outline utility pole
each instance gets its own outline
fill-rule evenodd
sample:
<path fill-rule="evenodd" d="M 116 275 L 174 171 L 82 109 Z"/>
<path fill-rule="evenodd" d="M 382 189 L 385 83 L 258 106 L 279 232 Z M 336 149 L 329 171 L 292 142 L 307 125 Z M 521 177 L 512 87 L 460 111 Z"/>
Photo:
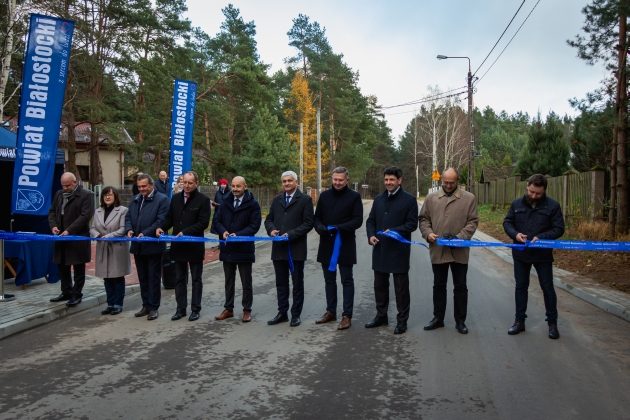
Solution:
<path fill-rule="evenodd" d="M 321 115 L 321 95 L 320 97 L 320 103 L 317 110 L 316 117 L 316 122 L 317 126 L 316 130 L 317 136 L 317 198 L 318 200 L 320 195 L 322 186 L 321 183 L 321 141 L 320 119 Z"/>
<path fill-rule="evenodd" d="M 475 168 L 474 164 L 475 154 L 475 143 L 474 139 L 473 118 L 473 101 L 472 76 L 470 64 L 470 59 L 469 62 L 469 68 L 467 76 L 468 102 L 468 115 L 470 135 L 470 151 L 469 157 L 468 168 L 467 191 L 474 193 L 473 189 L 474 183 L 474 172 Z"/>
<path fill-rule="evenodd" d="M 304 161 L 303 140 L 303 123 L 300 123 L 300 148 L 299 152 L 300 166 L 300 171 L 299 175 L 300 183 L 302 191 L 304 191 Z"/>

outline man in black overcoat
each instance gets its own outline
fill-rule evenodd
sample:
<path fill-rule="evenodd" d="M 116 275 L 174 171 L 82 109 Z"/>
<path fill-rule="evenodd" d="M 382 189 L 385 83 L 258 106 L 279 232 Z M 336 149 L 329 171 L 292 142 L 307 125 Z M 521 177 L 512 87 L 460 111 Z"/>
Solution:
<path fill-rule="evenodd" d="M 226 297 L 223 311 L 214 318 L 218 321 L 234 317 L 235 278 L 237 268 L 240 275 L 243 290 L 242 301 L 243 309 L 242 322 L 250 322 L 253 300 L 252 273 L 252 266 L 255 261 L 255 242 L 221 242 L 220 247 L 220 259 L 223 264 L 225 279 L 225 291 Z M 261 212 L 260 205 L 255 199 L 252 193 L 248 191 L 245 179 L 239 175 L 232 179 L 230 195 L 225 199 L 216 216 L 214 226 L 220 238 L 226 240 L 240 236 L 255 236 L 259 229 L 261 224 Z"/>
<path fill-rule="evenodd" d="M 137 177 L 136 184 L 139 192 L 131 202 L 125 220 L 125 227 L 128 237 L 155 237 L 157 228 L 162 226 L 169 210 L 169 198 L 155 189 L 152 177 L 146 174 L 142 174 Z M 132 242 L 130 246 L 130 253 L 134 254 L 134 258 L 139 281 L 142 303 L 142 309 L 133 315 L 137 317 L 147 316 L 148 321 L 158 319 L 158 310 L 161 298 L 161 257 L 164 250 L 164 244 L 157 242 Z"/>
<path fill-rule="evenodd" d="M 321 264 L 325 281 L 326 301 L 326 311 L 316 324 L 322 324 L 336 320 L 337 296 L 336 271 L 338 264 L 342 286 L 343 306 L 342 318 L 338 326 L 339 331 L 350 327 L 353 310 L 354 292 L 353 265 L 357 263 L 355 232 L 363 223 L 363 207 L 360 194 L 348 188 L 349 176 L 348 170 L 344 167 L 336 167 L 332 173 L 332 187 L 320 195 L 315 213 L 315 228 L 320 237 L 317 259 Z M 330 267 L 336 238 L 339 233 L 341 244 L 338 256 L 337 265 Z"/>
<path fill-rule="evenodd" d="M 289 289 L 290 256 L 294 267 L 291 275 L 293 286 L 293 304 L 291 308 L 291 320 L 290 325 L 294 327 L 299 326 L 301 322 L 300 318 L 304 299 L 304 265 L 307 255 L 307 234 L 313 228 L 314 218 L 312 199 L 297 188 L 298 176 L 294 171 L 287 171 L 282 174 L 281 179 L 284 191 L 274 198 L 265 221 L 265 227 L 268 234 L 273 237 L 284 236 L 288 238 L 288 242 L 273 242 L 271 259 L 274 265 L 278 302 L 278 313 L 272 320 L 268 321 L 268 326 L 288 321 L 289 299 Z"/>
<path fill-rule="evenodd" d="M 389 282 L 389 274 L 393 274 L 397 308 L 398 312 L 394 334 L 402 334 L 406 332 L 410 306 L 409 281 L 408 273 L 410 266 L 410 245 L 384 236 L 377 236 L 377 231 L 395 231 L 407 240 L 411 240 L 411 233 L 417 228 L 418 206 L 416 199 L 402 189 L 402 170 L 395 167 L 385 168 L 384 175 L 384 183 L 386 190 L 375 198 L 366 225 L 367 235 L 369 244 L 373 246 L 372 267 L 374 271 L 374 285 L 377 314 L 373 320 L 365 325 L 366 328 L 372 328 L 388 324 Z"/>
<path fill-rule="evenodd" d="M 82 188 L 77 182 L 76 176 L 70 172 L 66 172 L 61 177 L 61 183 L 62 189 L 55 193 L 49 210 L 48 219 L 51 232 L 55 235 L 76 235 L 90 237 L 89 228 L 91 218 L 94 212 L 94 200 L 91 192 Z M 85 283 L 85 264 L 91 260 L 91 246 L 89 240 L 85 242 L 81 241 L 55 242 L 54 261 L 58 265 L 61 283 L 61 294 L 49 300 L 54 302 L 69 301 L 65 304 L 70 307 L 78 305 L 82 299 L 82 290 Z M 74 268 L 74 285 L 72 279 L 71 268 Z"/>
<path fill-rule="evenodd" d="M 174 195 L 171 200 L 168 213 L 161 227 L 155 230 L 158 237 L 173 227 L 172 234 L 176 236 L 194 236 L 203 238 L 205 229 L 209 226 L 210 219 L 210 198 L 198 190 L 198 175 L 191 171 L 183 174 L 183 191 Z M 187 305 L 187 290 L 188 270 L 190 269 L 192 283 L 191 310 L 189 321 L 195 321 L 199 319 L 200 315 L 203 285 L 202 280 L 203 262 L 205 255 L 205 242 L 171 242 L 170 257 L 175 263 L 175 292 L 177 308 L 171 319 L 175 321 L 180 319 L 186 315 Z"/>

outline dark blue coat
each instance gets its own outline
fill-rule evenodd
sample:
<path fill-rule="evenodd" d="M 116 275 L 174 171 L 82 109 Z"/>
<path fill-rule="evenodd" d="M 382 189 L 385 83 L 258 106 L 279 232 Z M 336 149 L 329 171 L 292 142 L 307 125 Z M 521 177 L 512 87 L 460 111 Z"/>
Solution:
<path fill-rule="evenodd" d="M 418 206 L 416 198 L 406 192 L 401 187 L 391 198 L 386 191 L 375 198 L 366 225 L 367 237 L 378 236 L 379 243 L 373 247 L 372 266 L 374 271 L 386 273 L 408 273 L 410 266 L 410 245 L 382 236 L 375 235 L 377 231 L 393 230 L 410 241 L 412 232 L 417 228 L 418 212 Z"/>
<path fill-rule="evenodd" d="M 238 236 L 254 236 L 258 231 L 261 225 L 261 212 L 260 205 L 249 191 L 245 191 L 241 203 L 238 208 L 234 209 L 234 197 L 232 193 L 225 197 L 223 203 L 215 213 L 216 219 L 214 224 L 216 232 L 222 240 L 224 232 L 234 233 Z M 234 263 L 255 261 L 255 246 L 254 242 L 243 242 L 239 243 L 220 243 L 220 260 Z"/>
<path fill-rule="evenodd" d="M 127 232 L 132 231 L 134 236 L 138 236 L 141 232 L 144 236 L 152 237 L 156 237 L 155 232 L 157 228 L 162 226 L 167 216 L 169 209 L 169 201 L 168 197 L 154 189 L 153 194 L 146 198 L 143 204 L 143 197 L 140 193 L 134 197 L 129 205 L 127 214 L 125 220 L 125 227 Z M 132 242 L 130 248 L 132 254 L 146 255 L 161 254 L 165 249 L 164 243 L 152 242 L 142 243 L 136 242 Z"/>
<path fill-rule="evenodd" d="M 204 237 L 204 232 L 209 224 L 211 211 L 210 208 L 210 198 L 196 189 L 191 192 L 189 199 L 184 204 L 184 193 L 182 192 L 175 194 L 170 202 L 169 211 L 162 227 L 163 231 L 168 231 L 172 226 L 173 230 L 171 234 L 176 235 L 180 233 L 187 236 Z M 196 262 L 203 261 L 205 256 L 205 242 L 174 242 L 171 244 L 170 255 L 174 261 L 189 261 Z"/>
<path fill-rule="evenodd" d="M 509 210 L 504 220 L 503 225 L 505 231 L 516 244 L 516 237 L 517 233 L 523 233 L 530 240 L 537 236 L 540 239 L 556 239 L 562 236 L 564 232 L 564 222 L 561 208 L 558 202 L 546 196 L 534 207 L 531 206 L 526 195 L 521 198 L 517 199 L 512 202 Z M 538 248 L 534 249 L 518 250 L 513 248 L 512 251 L 513 258 L 527 263 L 546 262 L 553 262 L 553 250 Z"/>
<path fill-rule="evenodd" d="M 296 189 L 292 199 L 288 206 L 285 205 L 285 194 L 284 192 L 276 196 L 271 205 L 269 213 L 265 220 L 265 227 L 268 234 L 275 230 L 279 230 L 281 235 L 288 234 L 293 261 L 305 261 L 307 257 L 307 234 L 313 228 L 314 222 L 314 216 L 313 205 L 311 197 Z M 286 242 L 273 242 L 272 249 L 271 259 L 288 261 L 288 246 Z"/>

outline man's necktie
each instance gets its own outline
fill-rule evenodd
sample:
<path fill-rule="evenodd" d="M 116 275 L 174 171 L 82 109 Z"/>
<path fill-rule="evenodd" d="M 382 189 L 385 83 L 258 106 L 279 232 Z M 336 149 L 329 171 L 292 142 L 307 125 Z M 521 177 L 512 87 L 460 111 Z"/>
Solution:
<path fill-rule="evenodd" d="M 287 205 L 289 204 L 291 199 L 291 195 L 287 195 L 286 198 L 285 206 L 289 206 Z"/>
<path fill-rule="evenodd" d="M 238 208 L 240 205 L 240 200 L 238 197 L 236 200 L 235 198 L 234 207 L 234 208 Z"/>
<path fill-rule="evenodd" d="M 184 202 L 186 205 L 188 198 L 189 200 L 189 194 L 185 193 L 184 194 Z"/>

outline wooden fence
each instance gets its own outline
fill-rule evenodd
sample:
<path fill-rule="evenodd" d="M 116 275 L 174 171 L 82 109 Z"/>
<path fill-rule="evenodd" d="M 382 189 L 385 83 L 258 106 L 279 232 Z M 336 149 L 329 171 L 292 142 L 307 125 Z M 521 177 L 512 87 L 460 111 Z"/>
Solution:
<path fill-rule="evenodd" d="M 600 219 L 604 217 L 606 195 L 605 184 L 605 173 L 601 170 L 579 173 L 572 173 L 557 177 L 548 177 L 547 195 L 560 203 L 565 217 Z M 501 207 L 508 206 L 514 199 L 524 196 L 526 188 L 526 181 L 517 176 L 492 181 L 484 183 L 476 183 L 473 189 L 479 204 L 490 204 Z"/>

